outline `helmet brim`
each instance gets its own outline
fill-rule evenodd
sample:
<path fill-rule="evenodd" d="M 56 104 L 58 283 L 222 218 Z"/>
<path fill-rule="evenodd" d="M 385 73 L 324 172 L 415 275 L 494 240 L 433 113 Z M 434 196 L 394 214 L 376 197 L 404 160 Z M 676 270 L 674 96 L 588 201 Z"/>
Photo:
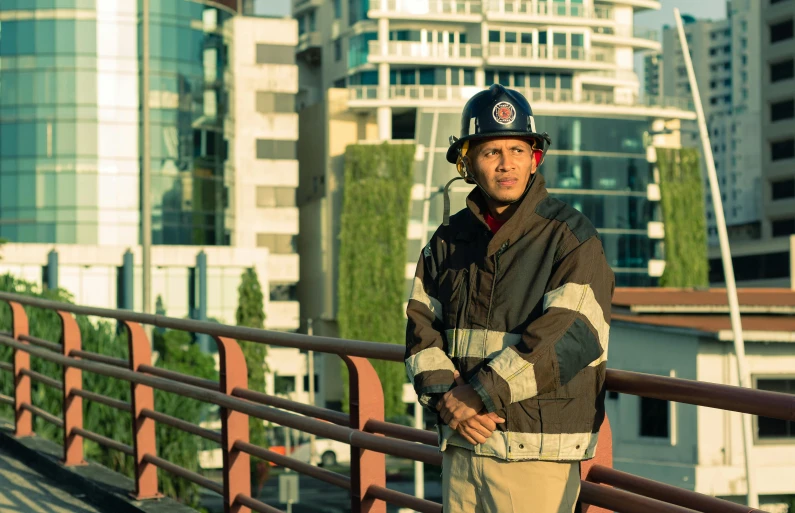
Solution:
<path fill-rule="evenodd" d="M 492 139 L 509 137 L 513 137 L 521 139 L 530 139 L 536 141 L 542 150 L 545 141 L 541 134 L 524 131 L 506 131 L 504 132 L 490 133 L 474 134 L 463 137 L 455 141 L 448 149 L 446 154 L 446 158 L 449 163 L 454 164 L 457 162 L 459 150 L 465 141 L 478 141 L 486 139 Z"/>

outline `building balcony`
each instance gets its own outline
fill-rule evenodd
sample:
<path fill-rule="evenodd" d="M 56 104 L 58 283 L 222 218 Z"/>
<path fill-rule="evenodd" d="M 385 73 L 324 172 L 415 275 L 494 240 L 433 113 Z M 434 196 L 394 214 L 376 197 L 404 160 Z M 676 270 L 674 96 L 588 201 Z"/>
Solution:
<path fill-rule="evenodd" d="M 655 10 L 659 11 L 661 8 L 661 2 L 658 0 L 597 0 L 601 3 L 612 4 L 623 6 L 629 6 L 633 7 L 635 11 L 651 10 Z"/>
<path fill-rule="evenodd" d="M 637 87 L 639 83 L 638 75 L 633 70 L 598 70 L 579 73 L 577 76 L 582 84 L 610 86 L 626 86 Z"/>
<path fill-rule="evenodd" d="M 368 15 L 371 19 L 384 17 L 395 19 L 446 21 L 466 22 L 479 23 L 482 19 L 482 4 L 480 0 L 371 0 Z"/>
<path fill-rule="evenodd" d="M 583 69 L 610 69 L 614 67 L 615 59 L 615 54 L 611 49 L 597 48 L 592 48 L 588 50 L 582 47 L 577 47 L 558 45 L 541 45 L 506 43 L 491 43 L 488 47 L 487 61 L 489 65 L 513 66 L 528 67 L 526 66 L 548 68 Z"/>
<path fill-rule="evenodd" d="M 612 7 L 602 6 L 589 7 L 579 4 L 550 3 L 544 0 L 488 0 L 486 7 L 486 19 L 490 21 L 512 22 L 526 24 L 587 25 L 602 25 L 614 22 L 614 15 Z"/>
<path fill-rule="evenodd" d="M 652 50 L 658 52 L 662 50 L 662 44 L 659 38 L 659 33 L 655 30 L 635 26 L 625 25 L 618 25 L 607 27 L 595 27 L 591 38 L 592 42 L 605 44 L 616 45 L 630 46 L 634 48 Z"/>
<path fill-rule="evenodd" d="M 616 94 L 612 92 L 566 89 L 517 88 L 528 100 L 537 114 L 569 114 L 574 115 L 578 113 L 658 117 L 694 120 L 695 114 L 688 100 L 680 98 L 656 97 L 641 99 L 635 94 Z M 371 109 L 383 106 L 412 108 L 421 107 L 448 107 L 460 109 L 467 100 L 483 89 L 476 86 L 418 85 L 397 86 L 393 85 L 382 89 L 377 86 L 349 86 L 349 107 L 353 109 Z"/>
<path fill-rule="evenodd" d="M 298 41 L 296 48 L 296 56 L 310 63 L 315 64 L 320 62 L 322 53 L 321 34 L 317 31 L 310 32 L 306 32 L 300 35 Z"/>
<path fill-rule="evenodd" d="M 266 307 L 266 315 L 265 328 L 269 330 L 297 330 L 300 326 L 300 303 L 297 301 L 269 301 Z"/>
<path fill-rule="evenodd" d="M 316 8 L 323 4 L 324 0 L 292 0 L 292 9 L 293 17 L 311 9 Z"/>
<path fill-rule="evenodd" d="M 375 63 L 387 63 L 396 64 L 407 63 L 437 64 L 444 65 L 449 64 L 453 59 L 457 66 L 482 66 L 483 54 L 481 45 L 449 43 L 427 43 L 408 41 L 388 41 L 384 46 L 378 41 L 370 41 L 368 62 Z"/>

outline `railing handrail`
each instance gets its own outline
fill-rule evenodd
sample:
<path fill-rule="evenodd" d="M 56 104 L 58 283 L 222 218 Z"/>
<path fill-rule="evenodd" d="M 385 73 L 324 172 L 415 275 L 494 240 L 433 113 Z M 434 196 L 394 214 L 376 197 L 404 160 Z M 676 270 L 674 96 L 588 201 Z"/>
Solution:
<path fill-rule="evenodd" d="M 222 494 L 226 510 L 235 504 L 263 511 L 279 511 L 251 497 L 247 481 L 249 454 L 270 461 L 276 460 L 322 480 L 351 490 L 352 511 L 384 511 L 365 506 L 364 496 L 430 513 L 440 513 L 441 505 L 386 489 L 384 453 L 440 466 L 442 455 L 433 445 L 429 432 L 383 422 L 383 397 L 377 375 L 369 361 L 332 350 L 344 358 L 351 373 L 351 404 L 350 425 L 338 425 L 266 405 L 268 398 L 247 388 L 245 362 L 236 341 L 223 335 L 213 335 L 218 344 L 222 370 L 217 390 L 207 380 L 187 379 L 185 375 L 169 372 L 156 374 L 149 361 L 149 343 L 137 319 L 145 319 L 158 326 L 210 334 L 204 327 L 223 332 L 224 325 L 75 305 L 1 292 L 0 300 L 8 302 L 12 309 L 13 333 L 0 333 L 0 343 L 14 349 L 14 365 L 0 365 L 0 370 L 14 372 L 15 398 L 0 396 L 0 402 L 15 404 L 17 433 L 23 436 L 32 434 L 32 414 L 63 428 L 65 464 L 81 464 L 83 437 L 132 455 L 136 462 L 136 495 L 140 500 L 157 496 L 157 473 L 152 471 L 159 468 Z M 790 395 L 625 371 L 608 370 L 605 388 L 616 391 L 791 420 L 795 420 L 795 397 Z M 584 467 L 581 498 L 587 503 L 628 513 L 641 512 L 688 512 L 683 506 L 699 503 L 708 511 L 722 511 L 722 500 L 686 491 L 678 493 L 663 484 L 590 463 Z M 248 416 L 348 443 L 359 458 L 352 461 L 351 478 L 321 470 L 312 470 L 310 466 L 248 443 Z M 130 382 L 132 387 L 131 404 L 111 399 L 114 406 L 132 413 L 135 444 L 130 447 L 82 428 L 82 407 L 76 397 L 93 400 L 103 396 L 82 391 L 82 370 Z M 224 485 L 156 456 L 154 422 L 159 422 L 221 443 L 224 457 Z M 71 314 L 94 315 L 123 321 L 129 333 L 129 368 L 120 367 L 117 362 L 101 363 L 74 355 L 81 352 L 79 328 Z M 220 406 L 224 410 L 220 434 L 154 410 L 152 399 L 153 388 Z M 62 345 L 28 336 L 28 320 L 22 305 L 55 310 L 62 320 Z M 63 420 L 31 404 L 30 378 L 63 391 L 64 399 Z M 62 383 L 30 370 L 30 355 L 61 365 L 64 371 Z M 372 354 L 362 346 L 387 346 L 388 361 L 403 361 L 402 347 L 370 342 L 357 342 L 357 349 Z M 278 406 L 315 415 L 326 409 L 314 407 L 308 409 L 297 403 L 283 399 Z M 317 338 L 299 334 L 292 342 L 308 343 Z M 265 333 L 263 342 L 274 343 L 265 330 L 245 330 L 243 336 L 250 331 Z M 601 432 L 609 442 L 610 430 L 607 421 Z M 612 484 L 616 489 L 602 487 L 598 483 Z M 342 418 L 335 415 L 330 420 L 342 423 Z"/>
<path fill-rule="evenodd" d="M 122 321 L 138 322 L 165 328 L 204 333 L 209 335 L 337 354 L 404 363 L 405 349 L 402 345 L 359 341 L 272 331 L 224 325 L 210 322 L 172 318 L 164 316 L 94 307 L 86 307 L 3 292 L 0 292 L 0 300 L 17 302 L 24 305 L 50 309 L 77 314 L 111 318 Z M 713 383 L 613 369 L 607 369 L 605 387 L 609 390 L 630 394 L 786 420 L 795 421 L 795 397 L 787 394 Z M 698 396 L 699 391 L 710 395 L 702 397 Z"/>

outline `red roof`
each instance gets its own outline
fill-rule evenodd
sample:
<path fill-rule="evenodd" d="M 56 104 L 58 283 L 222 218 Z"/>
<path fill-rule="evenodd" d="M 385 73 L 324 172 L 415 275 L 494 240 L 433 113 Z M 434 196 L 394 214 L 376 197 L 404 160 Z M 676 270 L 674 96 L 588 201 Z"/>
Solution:
<path fill-rule="evenodd" d="M 614 314 L 612 317 L 613 321 L 621 321 L 656 326 L 699 330 L 700 331 L 716 333 L 720 331 L 732 330 L 729 315 L 667 315 L 663 314 L 641 315 L 632 315 Z M 743 315 L 741 319 L 744 331 L 795 332 L 795 318 L 788 316 L 755 316 Z"/>
<path fill-rule="evenodd" d="M 727 294 L 725 288 L 699 289 L 650 288 L 615 288 L 613 306 L 687 306 L 728 306 Z M 788 306 L 795 307 L 795 291 L 783 288 L 745 288 L 738 290 L 739 303 L 743 306 Z"/>

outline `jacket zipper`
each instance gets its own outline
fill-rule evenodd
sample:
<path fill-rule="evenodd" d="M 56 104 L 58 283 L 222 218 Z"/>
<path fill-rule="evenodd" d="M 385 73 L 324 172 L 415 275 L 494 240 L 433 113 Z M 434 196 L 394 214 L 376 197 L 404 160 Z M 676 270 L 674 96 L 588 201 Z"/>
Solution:
<path fill-rule="evenodd" d="M 506 240 L 501 246 L 495 254 L 494 266 L 495 266 L 490 298 L 489 299 L 489 303 L 486 326 L 486 334 L 483 336 L 487 336 L 490 327 L 490 323 L 493 300 L 493 298 L 496 286 L 496 282 L 498 277 L 498 272 L 499 258 L 505 251 L 510 243 Z M 508 415 L 510 409 L 506 407 L 505 412 L 505 423 L 506 431 L 509 431 L 508 426 L 510 425 Z M 508 441 L 508 452 L 511 453 L 510 438 Z M 485 347 L 485 339 L 484 341 L 484 349 Z"/>

